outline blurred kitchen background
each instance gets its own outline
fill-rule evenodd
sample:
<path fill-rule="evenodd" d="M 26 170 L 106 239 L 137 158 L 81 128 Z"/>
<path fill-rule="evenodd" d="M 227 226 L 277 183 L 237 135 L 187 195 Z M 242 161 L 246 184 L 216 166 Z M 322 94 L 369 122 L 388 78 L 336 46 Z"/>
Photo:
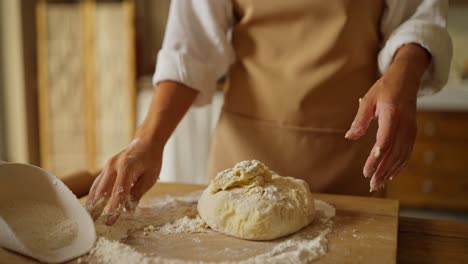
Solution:
<path fill-rule="evenodd" d="M 161 47 L 170 0 L 0 0 L 0 160 L 36 164 L 61 177 L 85 170 L 93 173 L 102 168 L 108 158 L 125 147 L 131 139 L 137 125 L 144 117 L 153 93 L 151 79 L 155 66 L 157 52 Z M 468 0 L 450 1 L 449 28 L 454 44 L 454 53 L 449 84 L 443 91 L 434 96 L 422 98 L 418 101 L 418 135 L 412 157 L 406 168 L 388 188 L 386 196 L 400 200 L 403 215 L 432 218 L 448 218 L 468 221 Z M 190 183 L 206 183 L 206 164 L 209 151 L 210 135 L 218 117 L 223 98 L 220 91 L 211 105 L 200 108 L 192 108 L 179 126 L 165 149 L 161 181 L 174 181 Z"/>

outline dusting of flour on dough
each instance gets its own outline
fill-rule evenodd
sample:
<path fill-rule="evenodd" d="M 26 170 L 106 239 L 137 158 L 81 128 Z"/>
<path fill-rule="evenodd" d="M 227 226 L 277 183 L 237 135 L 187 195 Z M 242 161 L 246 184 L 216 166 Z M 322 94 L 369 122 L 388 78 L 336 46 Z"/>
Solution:
<path fill-rule="evenodd" d="M 77 235 L 78 231 L 78 227 L 75 221 L 68 219 L 60 208 L 52 204 L 34 200 L 9 200 L 0 203 L 0 215 L 8 224 L 20 241 L 32 252 L 39 255 L 53 255 L 55 251 L 70 245 Z"/>
<path fill-rule="evenodd" d="M 210 263 L 225 264 L 237 263 L 242 264 L 281 263 L 307 263 L 326 254 L 328 241 L 326 237 L 333 229 L 333 218 L 335 214 L 335 208 L 324 202 L 315 199 L 315 206 L 317 211 L 316 220 L 310 226 L 320 226 L 318 233 L 307 233 L 307 230 L 301 231 L 274 244 L 271 249 L 256 256 L 239 261 L 228 261 L 230 256 L 226 254 L 226 261 L 220 262 L 209 262 L 163 257 L 157 255 L 150 255 L 140 252 L 135 248 L 125 243 L 125 237 L 131 236 L 132 230 L 139 230 L 143 232 L 157 232 L 162 233 L 165 228 L 169 234 L 180 233 L 190 233 L 194 231 L 191 227 L 187 228 L 187 224 L 193 227 L 199 224 L 194 224 L 197 220 L 196 204 L 200 196 L 200 192 L 178 197 L 170 196 L 163 198 L 159 198 L 143 204 L 137 209 L 136 213 L 146 210 L 155 214 L 151 217 L 143 218 L 138 217 L 138 221 L 125 218 L 119 219 L 116 226 L 109 228 L 117 230 L 104 232 L 100 226 L 105 224 L 98 222 L 97 227 L 99 238 L 88 256 L 81 259 L 86 262 L 107 264 L 108 263 L 133 263 L 156 264 L 162 263 L 171 264 L 206 264 Z M 199 247 L 202 242 L 196 237 L 195 239 L 188 239 Z M 186 225 L 184 228 L 177 227 L 177 224 Z M 213 232 L 209 228 L 207 232 Z"/>
<path fill-rule="evenodd" d="M 225 190 L 246 185 L 252 186 L 262 185 L 266 182 L 271 182 L 272 174 L 268 167 L 262 163 L 256 160 L 246 160 L 238 163 L 232 168 L 227 169 L 218 173 L 216 177 L 210 182 L 209 188 L 211 192 L 215 193 L 221 190 Z"/>

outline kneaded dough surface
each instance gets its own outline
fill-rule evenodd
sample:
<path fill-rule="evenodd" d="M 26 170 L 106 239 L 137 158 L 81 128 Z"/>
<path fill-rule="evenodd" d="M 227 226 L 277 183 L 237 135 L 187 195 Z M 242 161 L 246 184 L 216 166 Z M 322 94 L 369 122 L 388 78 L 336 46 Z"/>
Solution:
<path fill-rule="evenodd" d="M 232 168 L 221 172 L 211 181 L 209 186 L 204 190 L 198 204 L 198 211 L 202 219 L 214 230 L 229 235 L 244 239 L 255 240 L 269 240 L 281 237 L 298 231 L 312 222 L 315 212 L 314 203 L 307 183 L 303 180 L 276 175 L 260 162 L 253 160 L 240 162 Z"/>

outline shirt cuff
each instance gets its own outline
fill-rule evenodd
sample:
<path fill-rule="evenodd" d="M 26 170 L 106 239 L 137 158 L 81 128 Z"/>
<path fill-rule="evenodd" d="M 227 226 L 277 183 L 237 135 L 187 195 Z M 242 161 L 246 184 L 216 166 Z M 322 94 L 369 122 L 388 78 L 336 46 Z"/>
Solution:
<path fill-rule="evenodd" d="M 187 55 L 177 51 L 166 50 L 162 50 L 158 53 L 155 73 L 153 76 L 153 85 L 157 85 L 160 81 L 171 81 L 178 82 L 198 91 L 199 92 L 193 104 L 195 106 L 202 106 L 210 103 L 215 92 L 217 79 L 214 77 L 213 72 L 217 72 L 217 68 L 213 70 L 214 66 L 199 61 Z"/>
<path fill-rule="evenodd" d="M 402 45 L 412 43 L 418 44 L 427 50 L 432 56 L 430 65 L 424 74 L 421 80 L 421 86 L 418 93 L 419 96 L 427 95 L 435 93 L 441 89 L 447 83 L 448 79 L 452 54 L 452 44 L 451 39 L 446 29 L 437 25 L 432 25 L 415 21 L 411 23 L 406 23 L 399 27 L 389 38 L 380 52 L 378 58 L 378 63 L 381 74 L 385 73 L 391 63 L 396 52 Z"/>

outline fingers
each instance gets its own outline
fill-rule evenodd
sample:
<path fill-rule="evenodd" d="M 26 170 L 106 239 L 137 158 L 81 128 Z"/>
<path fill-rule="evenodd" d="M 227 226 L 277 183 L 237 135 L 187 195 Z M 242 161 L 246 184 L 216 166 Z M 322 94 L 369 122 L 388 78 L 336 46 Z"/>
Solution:
<path fill-rule="evenodd" d="M 131 207 L 134 199 L 130 196 L 131 190 L 138 178 L 140 178 L 137 171 L 131 169 L 127 166 L 120 166 L 121 169 L 118 172 L 117 178 L 113 187 L 110 202 L 110 204 L 106 220 L 106 225 L 113 225 L 120 215 L 120 214 L 124 209 L 127 210 Z"/>
<path fill-rule="evenodd" d="M 115 159 L 111 159 L 107 164 L 102 172 L 93 184 L 90 193 L 86 206 L 88 211 L 93 219 L 96 220 L 102 213 L 108 201 L 114 185 L 116 177 L 115 166 L 114 168 Z"/>
<path fill-rule="evenodd" d="M 112 193 L 112 196 L 106 220 L 106 225 L 113 225 L 118 219 L 122 211 L 125 212 L 134 212 L 140 200 L 145 193 L 153 186 L 156 181 L 156 176 L 150 175 L 144 175 L 137 177 L 127 177 L 131 174 L 125 173 L 121 173 L 122 177 L 118 177 Z"/>
<path fill-rule="evenodd" d="M 100 213 L 101 212 L 97 212 L 100 210 L 96 207 L 100 207 L 100 205 L 96 206 L 95 207 L 96 201 L 96 190 L 100 184 L 101 181 L 103 177 L 102 176 L 102 172 L 95 180 L 93 183 L 92 187 L 90 188 L 90 192 L 89 192 L 87 201 L 85 206 L 87 210 L 90 214 L 94 221 L 98 217 Z"/>
<path fill-rule="evenodd" d="M 388 109 L 384 109 L 379 116 L 378 121 L 379 128 L 378 129 L 376 138 L 376 142 L 368 158 L 364 167 L 363 173 L 366 178 L 372 176 L 376 172 L 377 168 L 390 151 L 391 145 L 394 140 L 398 122 L 395 112 L 392 107 L 385 107 Z"/>
<path fill-rule="evenodd" d="M 363 171 L 364 177 L 367 178 L 371 177 L 375 172 L 377 168 L 377 166 L 381 161 L 383 157 L 382 153 L 382 149 L 376 143 L 371 151 L 371 152 L 366 161 Z"/>
<path fill-rule="evenodd" d="M 142 197 L 155 183 L 157 179 L 157 175 L 153 175 L 147 174 L 148 175 L 144 175 L 137 180 L 134 185 L 131 191 L 131 195 L 130 195 L 135 203 L 138 203 Z"/>
<path fill-rule="evenodd" d="M 99 185 L 96 190 L 94 198 L 90 202 L 88 207 L 88 211 L 89 211 L 93 219 L 96 220 L 102 213 L 110 197 L 111 192 L 116 178 L 116 174 L 114 171 L 103 175 L 103 177 Z"/>
<path fill-rule="evenodd" d="M 408 150 L 407 148 L 401 149 L 402 145 L 400 145 L 400 150 L 398 151 L 393 152 L 393 157 L 392 164 L 385 174 L 384 175 L 383 179 L 384 181 L 388 181 L 390 180 L 400 172 L 409 156 L 409 154 L 407 154 Z"/>
<path fill-rule="evenodd" d="M 88 195 L 88 199 L 86 203 L 86 207 L 88 207 L 93 202 L 95 198 L 95 194 L 96 190 L 99 185 L 102 178 L 102 171 L 97 178 L 96 176 L 96 178 L 93 183 L 91 187 Z"/>
<path fill-rule="evenodd" d="M 396 143 L 399 149 L 398 154 L 393 166 L 390 168 L 385 176 L 385 180 L 392 180 L 394 176 L 396 176 L 404 167 L 406 163 L 409 159 L 411 154 L 415 138 L 415 133 L 416 129 L 412 127 L 401 132 L 398 138 L 402 140 L 397 141 Z"/>
<path fill-rule="evenodd" d="M 368 100 L 369 99 L 363 98 L 365 99 L 360 100 L 359 108 L 355 118 L 350 128 L 345 135 L 345 138 L 355 140 L 359 138 L 365 134 L 371 122 L 375 116 L 375 108 L 373 103 Z"/>
<path fill-rule="evenodd" d="M 382 160 L 379 164 L 377 169 L 373 175 L 370 183 L 370 187 L 371 191 L 375 191 L 383 187 L 386 181 L 390 180 L 396 175 L 400 172 L 404 165 L 411 155 L 412 147 L 414 143 L 416 130 L 415 125 L 408 122 L 408 120 L 402 120 L 396 132 L 394 132 L 395 136 L 392 144 L 389 150 L 385 155 Z"/>
<path fill-rule="evenodd" d="M 385 174 L 390 166 L 392 166 L 392 163 L 394 159 L 393 153 L 392 150 L 394 149 L 390 149 L 390 151 L 386 153 L 383 157 L 376 170 L 372 175 L 370 182 L 370 192 L 376 191 L 384 186 L 385 182 Z"/>
<path fill-rule="evenodd" d="M 102 213 L 109 199 L 109 197 L 107 194 L 104 196 L 102 196 L 96 199 L 93 203 L 88 205 L 87 208 L 87 209 L 91 216 L 94 221 L 96 221 Z"/>

